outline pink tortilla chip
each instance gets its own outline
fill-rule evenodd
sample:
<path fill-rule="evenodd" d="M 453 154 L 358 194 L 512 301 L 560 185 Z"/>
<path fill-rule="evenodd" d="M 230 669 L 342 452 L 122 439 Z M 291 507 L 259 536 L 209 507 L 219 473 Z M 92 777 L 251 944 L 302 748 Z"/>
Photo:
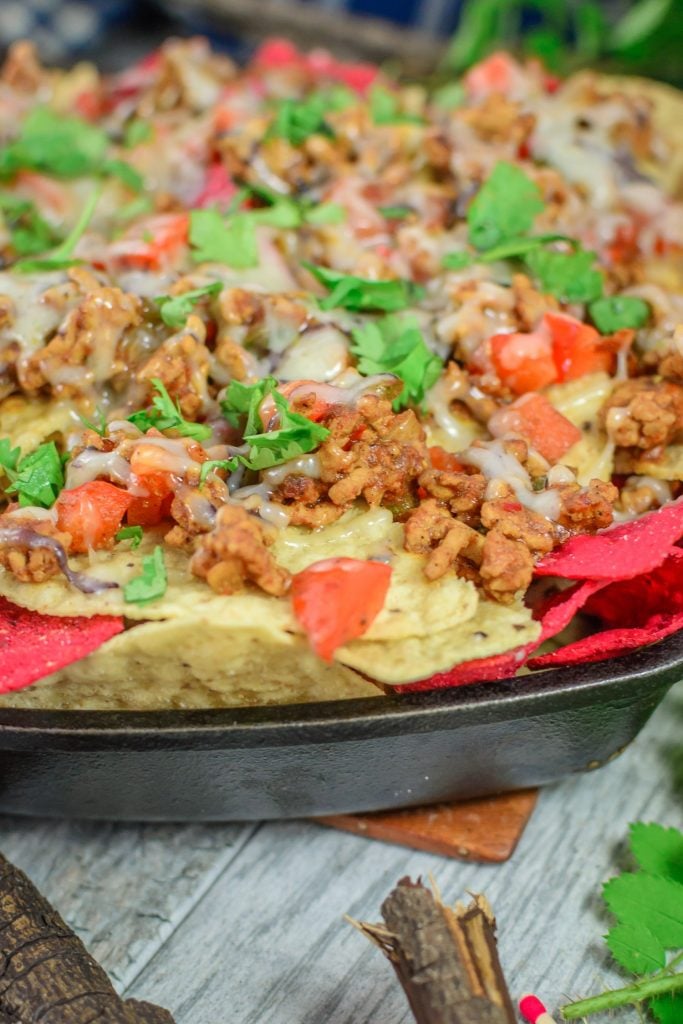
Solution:
<path fill-rule="evenodd" d="M 654 616 L 642 627 L 626 627 L 609 630 L 593 634 L 550 653 L 529 660 L 528 666 L 533 669 L 580 664 L 586 662 L 600 661 L 619 656 L 667 637 L 683 627 L 683 610 L 669 615 L 665 614 Z"/>
<path fill-rule="evenodd" d="M 20 689 L 84 657 L 99 647 L 106 641 L 123 630 L 123 618 L 110 616 L 78 617 L 47 616 L 21 608 L 0 597 L 0 693 L 8 692 Z"/>
<path fill-rule="evenodd" d="M 584 611 L 600 619 L 610 628 L 581 639 L 546 655 L 531 659 L 528 663 L 530 668 L 577 664 L 589 661 L 597 661 L 622 654 L 664 638 L 683 627 L 683 592 L 680 587 L 683 550 L 675 547 L 661 565 L 646 575 L 600 587 L 587 595 Z M 594 587 L 596 583 L 588 583 L 581 586 Z"/>
<path fill-rule="evenodd" d="M 662 563 L 675 543 L 683 536 L 683 498 L 635 520 L 614 526 L 598 534 L 576 536 L 541 560 L 536 567 L 535 573 L 540 576 L 556 576 L 568 579 L 626 580 L 650 571 Z"/>

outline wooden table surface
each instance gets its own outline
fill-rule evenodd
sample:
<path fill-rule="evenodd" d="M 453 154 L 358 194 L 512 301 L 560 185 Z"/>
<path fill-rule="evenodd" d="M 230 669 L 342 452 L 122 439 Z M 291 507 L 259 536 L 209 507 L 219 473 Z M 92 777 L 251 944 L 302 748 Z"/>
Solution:
<path fill-rule="evenodd" d="M 433 874 L 446 901 L 454 901 L 467 889 L 486 892 L 499 920 L 501 957 L 514 995 L 533 989 L 551 1006 L 621 982 L 610 968 L 600 936 L 607 930 L 600 899 L 600 883 L 622 864 L 628 822 L 638 819 L 683 825 L 683 686 L 679 684 L 627 752 L 606 768 L 547 788 L 513 858 L 503 866 L 466 864 L 371 841 L 307 822 L 189 825 L 124 825 L 0 817 L 0 850 L 30 875 L 103 964 L 122 993 L 167 1006 L 182 1024 L 407 1024 L 413 1018 L 384 958 L 341 918 L 343 914 L 376 921 L 381 900 L 400 877 Z M 638 1017 L 627 1012 L 612 1021 L 629 1024 Z"/>

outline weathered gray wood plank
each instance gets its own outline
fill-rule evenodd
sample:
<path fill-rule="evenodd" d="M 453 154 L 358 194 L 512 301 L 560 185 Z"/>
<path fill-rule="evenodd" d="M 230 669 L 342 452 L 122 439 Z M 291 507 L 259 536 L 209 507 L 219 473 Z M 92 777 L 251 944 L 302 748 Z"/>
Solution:
<path fill-rule="evenodd" d="M 0 819 L 0 851 L 24 870 L 62 914 L 121 989 L 135 977 L 240 850 L 256 827 L 252 825 L 198 825 L 186 826 L 73 823 L 4 817 Z"/>
<path fill-rule="evenodd" d="M 340 919 L 344 912 L 373 920 L 383 897 L 400 876 L 434 873 L 446 899 L 456 899 L 465 889 L 486 890 L 496 910 L 501 928 L 501 955 L 515 993 L 535 989 L 552 1005 L 621 981 L 610 968 L 600 940 L 606 921 L 600 917 L 600 884 L 618 865 L 629 820 L 642 819 L 681 825 L 680 794 L 675 795 L 671 754 L 683 728 L 683 693 L 678 689 L 633 746 L 616 763 L 593 775 L 573 778 L 546 791 L 513 860 L 502 866 L 465 865 L 301 823 L 273 823 L 260 828 L 229 864 L 126 992 L 171 1007 L 180 1024 L 217 1024 L 228 1019 L 235 1024 L 403 1024 L 411 1019 L 391 971 L 376 951 Z"/>

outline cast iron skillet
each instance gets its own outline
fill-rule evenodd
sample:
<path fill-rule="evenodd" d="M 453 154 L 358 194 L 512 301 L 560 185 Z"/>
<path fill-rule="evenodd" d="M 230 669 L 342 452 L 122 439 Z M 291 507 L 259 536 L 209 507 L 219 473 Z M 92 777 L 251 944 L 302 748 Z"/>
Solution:
<path fill-rule="evenodd" d="M 281 707 L 155 712 L 59 712 L 7 709 L 0 711 L 0 810 L 15 813 L 126 820 L 225 820 L 294 817 L 407 806 L 476 796 L 551 782 L 569 774 L 596 768 L 618 754 L 636 735 L 672 684 L 683 677 L 683 630 L 664 641 L 624 657 L 568 669 L 548 670 L 517 679 L 409 695 Z"/>

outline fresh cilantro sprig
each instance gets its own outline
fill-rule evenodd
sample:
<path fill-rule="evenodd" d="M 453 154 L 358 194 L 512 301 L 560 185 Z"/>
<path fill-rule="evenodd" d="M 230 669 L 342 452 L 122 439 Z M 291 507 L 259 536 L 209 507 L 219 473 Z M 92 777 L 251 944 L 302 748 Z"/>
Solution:
<path fill-rule="evenodd" d="M 633 1005 L 640 1007 L 646 1002 L 654 1017 L 662 1024 L 678 1024 L 683 1018 L 683 934 L 683 832 L 653 824 L 636 823 L 631 826 L 630 847 L 640 869 L 635 872 L 625 872 L 609 881 L 604 888 L 604 898 L 609 910 L 617 920 L 606 936 L 607 945 L 618 964 L 638 978 L 632 985 L 568 1004 L 562 1008 L 563 1020 L 574 1020 L 620 1006 Z"/>
<path fill-rule="evenodd" d="M 590 304 L 589 311 L 593 322 L 601 333 L 608 334 L 623 328 L 630 328 L 637 329 L 643 327 L 650 317 L 650 309 L 647 303 L 641 299 L 633 296 L 611 296 L 598 299 Z"/>
<path fill-rule="evenodd" d="M 401 279 L 375 281 L 341 273 L 332 269 L 305 262 L 303 264 L 317 280 L 328 288 L 330 293 L 319 301 L 320 308 L 324 310 L 340 307 L 353 311 L 364 311 L 371 310 L 387 312 L 396 312 L 402 310 L 415 303 L 424 296 L 424 289 L 412 281 Z"/>
<path fill-rule="evenodd" d="M 167 573 L 162 546 L 157 545 L 152 554 L 143 556 L 141 573 L 124 585 L 124 597 L 127 602 L 145 605 L 164 596 L 168 583 Z"/>
<path fill-rule="evenodd" d="M 158 378 L 152 378 L 152 383 L 157 393 L 153 398 L 151 408 L 140 410 L 130 415 L 127 419 L 144 432 L 153 427 L 161 431 L 172 429 L 176 430 L 181 436 L 189 437 L 197 441 L 205 440 L 211 436 L 212 430 L 208 425 L 188 421 L 183 418 L 178 404 L 174 403 L 162 381 Z"/>
<path fill-rule="evenodd" d="M 106 133 L 100 128 L 80 118 L 63 115 L 44 107 L 37 107 L 30 112 L 22 124 L 18 138 L 0 151 L 0 179 L 8 180 L 21 170 L 30 170 L 65 179 L 75 178 L 95 173 L 100 169 L 109 143 Z"/>
<path fill-rule="evenodd" d="M 277 381 L 270 377 L 249 385 L 236 381 L 231 382 L 221 403 L 223 413 L 232 425 L 242 428 L 244 442 L 250 446 L 248 455 L 237 455 L 227 460 L 216 460 L 215 467 L 233 471 L 240 465 L 252 470 L 264 470 L 315 450 L 329 435 L 329 430 L 291 409 L 286 398 L 276 390 Z M 257 429 L 261 426 L 260 405 L 269 395 L 272 399 L 278 422 L 277 429 L 265 431 Z M 213 467 L 205 463 L 200 478 L 202 482 Z"/>
<path fill-rule="evenodd" d="M 134 550 L 138 548 L 142 541 L 143 537 L 143 531 L 141 525 L 134 525 L 121 528 L 115 535 L 115 541 L 131 540 L 131 549 Z"/>
<path fill-rule="evenodd" d="M 600 298 L 603 290 L 603 276 L 595 266 L 595 253 L 581 249 L 571 252 L 558 252 L 543 248 L 537 248 L 526 254 L 525 261 L 534 278 L 539 282 L 542 290 L 554 295 L 563 301 L 588 303 Z"/>
<path fill-rule="evenodd" d="M 223 285 L 219 280 L 208 285 L 187 291 L 181 294 L 173 296 L 167 295 L 157 297 L 153 300 L 159 307 L 161 319 L 169 326 L 175 329 L 179 329 L 183 327 L 196 304 L 204 298 L 217 295 L 221 290 Z"/>
<path fill-rule="evenodd" d="M 19 450 L 10 448 L 6 438 L 0 444 L 0 461 L 12 484 L 6 488 L 6 494 L 16 494 L 21 507 L 33 506 L 51 508 L 64 486 L 63 462 L 54 441 L 46 442 L 20 460 Z"/>
<path fill-rule="evenodd" d="M 41 258 L 30 260 L 21 260 L 14 263 L 12 269 L 19 272 L 26 273 L 47 270 L 57 270 L 72 266 L 81 261 L 73 259 L 74 249 L 87 229 L 101 196 L 102 189 L 98 186 L 91 194 L 83 208 L 77 222 L 69 234 L 58 247 Z"/>
<path fill-rule="evenodd" d="M 488 250 L 505 241 L 527 233 L 531 228 L 536 216 L 545 208 L 538 186 L 518 167 L 505 161 L 498 161 L 470 205 L 467 214 L 469 241 L 476 250 Z"/>
<path fill-rule="evenodd" d="M 148 141 L 152 138 L 153 132 L 151 124 L 147 121 L 140 118 L 135 117 L 127 123 L 124 130 L 124 146 L 129 149 L 133 148 L 141 143 Z"/>
<path fill-rule="evenodd" d="M 375 86 L 371 89 L 369 97 L 370 111 L 373 122 L 377 125 L 390 125 L 403 124 L 424 125 L 424 119 L 417 115 L 404 112 L 401 108 L 399 98 L 396 94 L 381 86 Z"/>
<path fill-rule="evenodd" d="M 42 218 L 33 202 L 8 193 L 1 193 L 0 198 L 0 209 L 10 233 L 12 247 L 19 256 L 28 256 L 45 251 L 60 241 L 60 237 L 52 226 Z"/>
<path fill-rule="evenodd" d="M 192 257 L 195 262 L 215 262 L 224 263 L 236 269 L 247 269 L 257 266 L 259 261 L 257 242 L 254 227 L 254 223 L 247 213 L 238 212 L 226 219 L 219 211 L 212 209 L 192 210 L 190 216 L 189 239 L 192 251 Z"/>
<path fill-rule="evenodd" d="M 283 138 L 296 147 L 301 146 L 311 135 L 320 134 L 333 138 L 335 133 L 325 118 L 330 109 L 326 95 L 321 92 L 315 92 L 302 100 L 284 99 L 278 103 L 273 120 L 266 133 L 266 138 Z"/>
<path fill-rule="evenodd" d="M 380 320 L 366 323 L 352 332 L 353 340 L 351 350 L 358 360 L 357 367 L 363 376 L 391 372 L 403 382 L 403 389 L 394 401 L 394 408 L 398 409 L 411 403 L 418 404 L 423 401 L 425 393 L 438 379 L 443 368 L 441 360 L 428 348 L 416 323 L 412 318 L 403 318 L 396 316 L 388 316 Z"/>

